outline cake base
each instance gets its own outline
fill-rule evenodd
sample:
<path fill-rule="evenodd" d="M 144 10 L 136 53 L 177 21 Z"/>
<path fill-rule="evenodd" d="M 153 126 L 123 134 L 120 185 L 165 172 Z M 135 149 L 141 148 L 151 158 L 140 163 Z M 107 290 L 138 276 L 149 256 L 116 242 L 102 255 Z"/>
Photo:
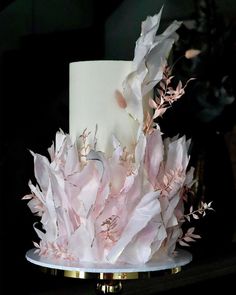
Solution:
<path fill-rule="evenodd" d="M 116 264 L 95 263 L 61 260 L 54 260 L 39 256 L 35 251 L 37 249 L 32 249 L 26 252 L 26 258 L 29 262 L 41 267 L 42 270 L 53 275 L 61 275 L 65 277 L 84 279 L 98 279 L 99 281 L 97 285 L 97 291 L 102 294 L 120 293 L 122 289 L 122 280 L 135 279 L 140 279 L 149 278 L 166 273 L 175 274 L 181 271 L 181 267 L 192 261 L 192 255 L 187 251 L 182 249 L 178 250 L 176 255 L 167 259 L 159 260 L 158 261 L 152 260 L 145 264 L 140 265 L 120 264 L 122 263 Z"/>

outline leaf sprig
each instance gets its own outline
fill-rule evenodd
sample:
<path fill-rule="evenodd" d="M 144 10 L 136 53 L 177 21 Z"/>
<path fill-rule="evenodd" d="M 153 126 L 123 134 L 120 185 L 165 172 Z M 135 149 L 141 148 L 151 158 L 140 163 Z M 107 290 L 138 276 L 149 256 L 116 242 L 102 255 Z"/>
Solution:
<path fill-rule="evenodd" d="M 212 201 L 208 203 L 205 203 L 201 201 L 200 204 L 199 208 L 195 210 L 193 210 L 193 206 L 190 207 L 189 212 L 189 213 L 183 216 L 190 222 L 191 216 L 194 219 L 199 219 L 201 215 L 203 218 L 206 214 L 206 211 L 209 210 L 215 210 L 211 207 Z"/>
<path fill-rule="evenodd" d="M 168 66 L 165 66 L 163 70 L 163 75 L 162 79 L 159 83 L 154 94 L 154 98 L 149 98 L 149 105 L 154 111 L 154 112 L 152 116 L 148 113 L 147 114 L 146 119 L 144 123 L 144 132 L 147 134 L 153 133 L 152 132 L 154 128 L 154 120 L 158 117 L 163 115 L 167 109 L 168 108 L 172 105 L 172 103 L 176 101 L 185 94 L 185 89 L 190 81 L 196 79 L 194 78 L 190 78 L 184 85 L 180 80 L 175 88 L 171 85 L 172 79 L 175 77 L 170 73 L 172 72 L 172 68 Z"/>
<path fill-rule="evenodd" d="M 187 230 L 187 231 L 183 236 L 179 238 L 178 243 L 182 246 L 190 246 L 189 243 L 190 242 L 194 242 L 197 240 L 195 239 L 200 239 L 201 237 L 200 235 L 194 234 L 194 232 L 195 228 L 193 227 L 192 227 Z"/>

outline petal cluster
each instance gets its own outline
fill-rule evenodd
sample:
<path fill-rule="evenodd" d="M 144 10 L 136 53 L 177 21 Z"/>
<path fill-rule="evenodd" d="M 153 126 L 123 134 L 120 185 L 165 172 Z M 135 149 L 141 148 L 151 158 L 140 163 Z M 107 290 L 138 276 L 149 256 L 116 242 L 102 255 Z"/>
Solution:
<path fill-rule="evenodd" d="M 182 234 L 181 227 L 184 214 L 183 200 L 181 193 L 183 186 L 192 184 L 192 172 L 190 178 L 186 170 L 189 159 L 188 153 L 189 141 L 186 141 L 185 137 L 163 140 L 159 129 L 147 135 L 142 133 L 133 152 L 129 153 L 115 140 L 113 156 L 108 159 L 104 153 L 92 149 L 87 150 L 86 161 L 80 157 L 81 152 L 71 140 L 70 136 L 61 131 L 57 132 L 55 142 L 49 149 L 50 159 L 44 156 L 33 153 L 37 185 L 29 184 L 32 194 L 25 197 L 31 200 L 27 202 L 32 212 L 40 217 L 40 226 L 35 225 L 35 229 L 41 241 L 37 246 L 42 255 L 77 259 L 81 261 L 106 262 L 110 263 L 125 262 L 134 264 L 147 262 L 154 256 L 171 254 L 174 250 L 177 240 Z"/>

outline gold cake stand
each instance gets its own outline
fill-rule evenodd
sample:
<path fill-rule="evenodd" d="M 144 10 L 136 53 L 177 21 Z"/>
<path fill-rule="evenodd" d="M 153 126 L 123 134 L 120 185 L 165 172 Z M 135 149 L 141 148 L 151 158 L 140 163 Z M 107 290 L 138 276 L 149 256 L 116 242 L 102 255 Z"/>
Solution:
<path fill-rule="evenodd" d="M 99 294 L 119 294 L 122 290 L 122 281 L 124 280 L 145 279 L 168 273 L 175 274 L 181 271 L 181 267 L 192 261 L 192 255 L 187 251 L 180 249 L 175 256 L 156 261 L 152 260 L 145 264 L 140 265 L 118 264 L 106 264 L 88 263 L 75 261 L 61 260 L 54 260 L 39 256 L 35 251 L 37 249 L 32 249 L 26 252 L 26 258 L 29 262 L 39 266 L 44 272 L 54 275 L 61 275 L 65 277 L 81 279 L 97 279 L 98 281 L 96 288 L 96 292 Z"/>

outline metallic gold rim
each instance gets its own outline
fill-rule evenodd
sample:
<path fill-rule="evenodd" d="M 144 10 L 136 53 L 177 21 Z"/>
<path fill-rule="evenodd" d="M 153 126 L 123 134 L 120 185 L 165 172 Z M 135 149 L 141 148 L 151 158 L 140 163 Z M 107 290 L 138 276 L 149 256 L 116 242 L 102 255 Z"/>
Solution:
<path fill-rule="evenodd" d="M 125 272 L 103 273 L 96 273 L 80 271 L 76 271 L 62 270 L 44 267 L 40 267 L 41 270 L 45 273 L 57 276 L 72 278 L 83 279 L 89 279 L 110 280 L 122 280 L 141 279 L 145 279 L 153 277 L 155 277 L 167 274 L 176 274 L 180 272 L 181 271 L 181 267 L 177 267 L 165 270 L 152 271 L 146 272 Z"/>

